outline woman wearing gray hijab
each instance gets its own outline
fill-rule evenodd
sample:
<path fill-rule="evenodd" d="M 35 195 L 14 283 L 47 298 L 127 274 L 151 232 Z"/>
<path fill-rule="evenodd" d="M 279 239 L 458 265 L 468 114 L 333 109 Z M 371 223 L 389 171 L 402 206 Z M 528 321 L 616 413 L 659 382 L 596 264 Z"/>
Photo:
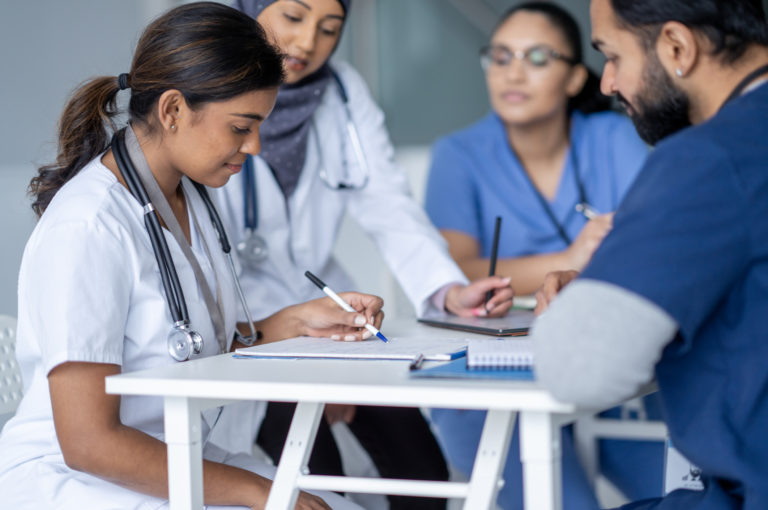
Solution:
<path fill-rule="evenodd" d="M 257 19 L 284 54 L 285 84 L 280 88 L 274 111 L 261 127 L 262 154 L 252 158 L 219 194 L 222 210 L 242 262 L 241 281 L 255 317 L 265 316 L 282 307 L 317 296 L 318 290 L 303 275 L 308 269 L 335 289 L 353 289 L 353 284 L 332 255 L 341 221 L 347 213 L 371 236 L 419 316 L 434 308 L 462 315 L 503 315 L 511 305 L 512 292 L 508 280 L 494 276 L 469 284 L 450 256 L 445 243 L 409 192 L 406 174 L 394 163 L 394 152 L 380 111 L 358 73 L 347 64 L 328 61 L 337 46 L 350 5 L 350 0 L 238 0 L 234 6 Z M 326 422 L 346 421 L 384 477 L 444 480 L 448 474 L 442 454 L 419 410 L 374 407 L 326 406 Z M 257 442 L 277 461 L 281 453 L 294 406 L 270 403 Z M 341 460 L 326 423 L 321 426 L 309 466 L 312 473 L 341 474 Z M 416 498 L 390 497 L 391 508 L 445 508 L 445 501 Z M 483 300 L 487 291 L 496 291 L 486 307 Z"/>

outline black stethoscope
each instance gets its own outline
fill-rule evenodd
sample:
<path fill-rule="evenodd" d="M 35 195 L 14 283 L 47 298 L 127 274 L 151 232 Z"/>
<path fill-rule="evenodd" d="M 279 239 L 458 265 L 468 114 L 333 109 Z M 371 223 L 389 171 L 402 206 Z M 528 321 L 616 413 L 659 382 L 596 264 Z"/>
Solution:
<path fill-rule="evenodd" d="M 257 233 L 258 225 L 258 208 L 256 176 L 252 157 L 248 157 L 243 166 L 243 187 L 245 236 L 236 246 L 239 259 L 246 266 L 253 268 L 264 262 L 268 256 L 268 246 L 266 240 Z M 337 72 L 331 68 L 331 74 L 341 97 L 346 114 L 345 130 L 351 144 L 357 163 L 361 170 L 361 178 L 359 183 L 353 182 L 348 173 L 346 161 L 344 165 L 345 174 L 340 180 L 332 181 L 327 172 L 323 163 L 318 174 L 322 182 L 330 189 L 338 191 L 363 189 L 367 186 L 370 175 L 370 170 L 349 105 L 349 98 L 345 88 Z M 314 124 L 309 127 L 316 140 L 321 163 L 324 159 L 322 149 Z"/>
<path fill-rule="evenodd" d="M 578 194 L 578 201 L 573 208 L 578 212 L 582 213 L 588 220 L 595 216 L 597 213 L 589 204 L 584 185 L 582 181 L 577 159 L 572 143 L 569 149 L 569 157 L 571 161 L 573 172 Z M 521 166 L 521 170 L 527 179 L 535 195 L 542 207 L 551 223 L 557 231 L 559 237 L 570 247 L 572 240 L 566 231 L 564 226 L 557 218 L 548 202 L 535 185 L 526 171 Z"/>
<path fill-rule="evenodd" d="M 167 338 L 167 345 L 170 356 L 177 361 L 187 361 L 191 356 L 202 353 L 204 341 L 201 335 L 191 327 L 189 315 L 180 281 L 156 211 L 129 155 L 125 140 L 125 129 L 115 133 L 110 143 L 116 163 L 130 191 L 143 207 L 144 220 L 159 268 L 168 306 L 173 322 L 173 326 Z M 251 334 L 247 337 L 236 332 L 236 339 L 245 345 L 253 345 L 258 338 L 232 259 L 231 248 L 224 228 L 217 211 L 205 187 L 197 182 L 191 181 L 203 201 L 217 234 L 222 249 L 227 257 L 241 303 L 249 324 Z"/>

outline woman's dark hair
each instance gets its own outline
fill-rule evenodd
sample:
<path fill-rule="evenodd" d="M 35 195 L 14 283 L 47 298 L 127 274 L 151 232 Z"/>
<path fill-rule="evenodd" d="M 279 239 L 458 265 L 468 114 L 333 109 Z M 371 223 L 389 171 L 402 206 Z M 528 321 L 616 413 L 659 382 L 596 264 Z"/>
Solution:
<path fill-rule="evenodd" d="M 555 27 L 561 31 L 571 52 L 571 56 L 574 62 L 584 66 L 588 75 L 582 90 L 568 101 L 567 109 L 569 113 L 576 109 L 584 113 L 592 113 L 611 109 L 611 99 L 600 92 L 600 80 L 596 74 L 583 63 L 581 32 L 575 18 L 564 9 L 552 3 L 541 1 L 533 1 L 519 4 L 507 10 L 502 16 L 494 29 L 494 33 L 512 16 L 521 11 L 531 12 L 544 15 Z"/>
<path fill-rule="evenodd" d="M 619 22 L 638 35 L 646 49 L 652 48 L 663 24 L 669 21 L 676 21 L 702 34 L 712 42 L 714 55 L 722 54 L 724 61 L 731 64 L 743 55 L 749 45 L 754 44 L 768 46 L 768 25 L 761 0 L 684 0 L 610 0 Z"/>
<path fill-rule="evenodd" d="M 277 87 L 283 82 L 282 54 L 268 42 L 264 31 L 254 19 L 228 6 L 211 2 L 198 2 L 177 7 L 159 17 L 146 28 L 138 43 L 126 84 L 131 90 L 128 112 L 131 122 L 143 124 L 151 131 L 154 126 L 150 116 L 160 95 L 170 89 L 179 89 L 191 109 L 200 108 L 206 103 L 226 100 L 251 91 Z M 55 163 L 41 167 L 28 187 L 33 199 L 32 209 L 41 216 L 57 191 L 89 162 L 108 148 L 110 132 L 116 129 L 112 118 L 118 114 L 116 96 L 120 89 L 118 77 L 103 76 L 89 80 L 77 88 L 64 109 L 58 128 L 58 155 Z"/>

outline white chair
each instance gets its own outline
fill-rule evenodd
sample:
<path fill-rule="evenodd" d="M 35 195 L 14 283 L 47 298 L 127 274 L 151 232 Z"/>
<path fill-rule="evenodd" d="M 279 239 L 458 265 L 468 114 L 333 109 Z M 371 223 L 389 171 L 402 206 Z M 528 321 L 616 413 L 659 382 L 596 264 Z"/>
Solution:
<path fill-rule="evenodd" d="M 0 314 L 0 428 L 15 413 L 23 394 L 23 388 L 21 375 L 15 354 L 16 328 L 16 318 Z"/>
<path fill-rule="evenodd" d="M 622 496 L 619 491 L 600 475 L 598 444 L 598 439 L 620 439 L 650 441 L 667 441 L 668 431 L 665 423 L 661 421 L 648 420 L 641 397 L 626 402 L 621 407 L 621 419 L 602 418 L 596 415 L 588 415 L 580 417 L 574 424 L 574 437 L 576 448 L 583 466 L 589 479 L 599 496 L 605 493 L 605 497 L 599 497 L 604 506 L 610 507 L 619 506 L 627 501 L 615 499 Z M 610 503 L 606 504 L 604 499 L 611 499 Z M 661 495 L 661 486 L 659 496 Z"/>

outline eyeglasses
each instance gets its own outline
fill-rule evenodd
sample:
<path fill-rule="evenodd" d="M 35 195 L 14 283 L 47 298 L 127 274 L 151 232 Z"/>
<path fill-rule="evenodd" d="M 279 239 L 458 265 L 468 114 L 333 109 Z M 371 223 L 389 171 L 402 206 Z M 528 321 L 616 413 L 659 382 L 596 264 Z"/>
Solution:
<path fill-rule="evenodd" d="M 532 68 L 542 68 L 547 66 L 554 60 L 560 60 L 572 65 L 577 63 L 573 58 L 565 56 L 558 52 L 546 46 L 536 46 L 523 50 L 511 50 L 504 46 L 498 46 L 490 45 L 480 49 L 481 65 L 485 72 L 492 68 L 497 68 L 506 67 L 511 64 L 514 59 L 520 59 L 527 65 Z"/>

